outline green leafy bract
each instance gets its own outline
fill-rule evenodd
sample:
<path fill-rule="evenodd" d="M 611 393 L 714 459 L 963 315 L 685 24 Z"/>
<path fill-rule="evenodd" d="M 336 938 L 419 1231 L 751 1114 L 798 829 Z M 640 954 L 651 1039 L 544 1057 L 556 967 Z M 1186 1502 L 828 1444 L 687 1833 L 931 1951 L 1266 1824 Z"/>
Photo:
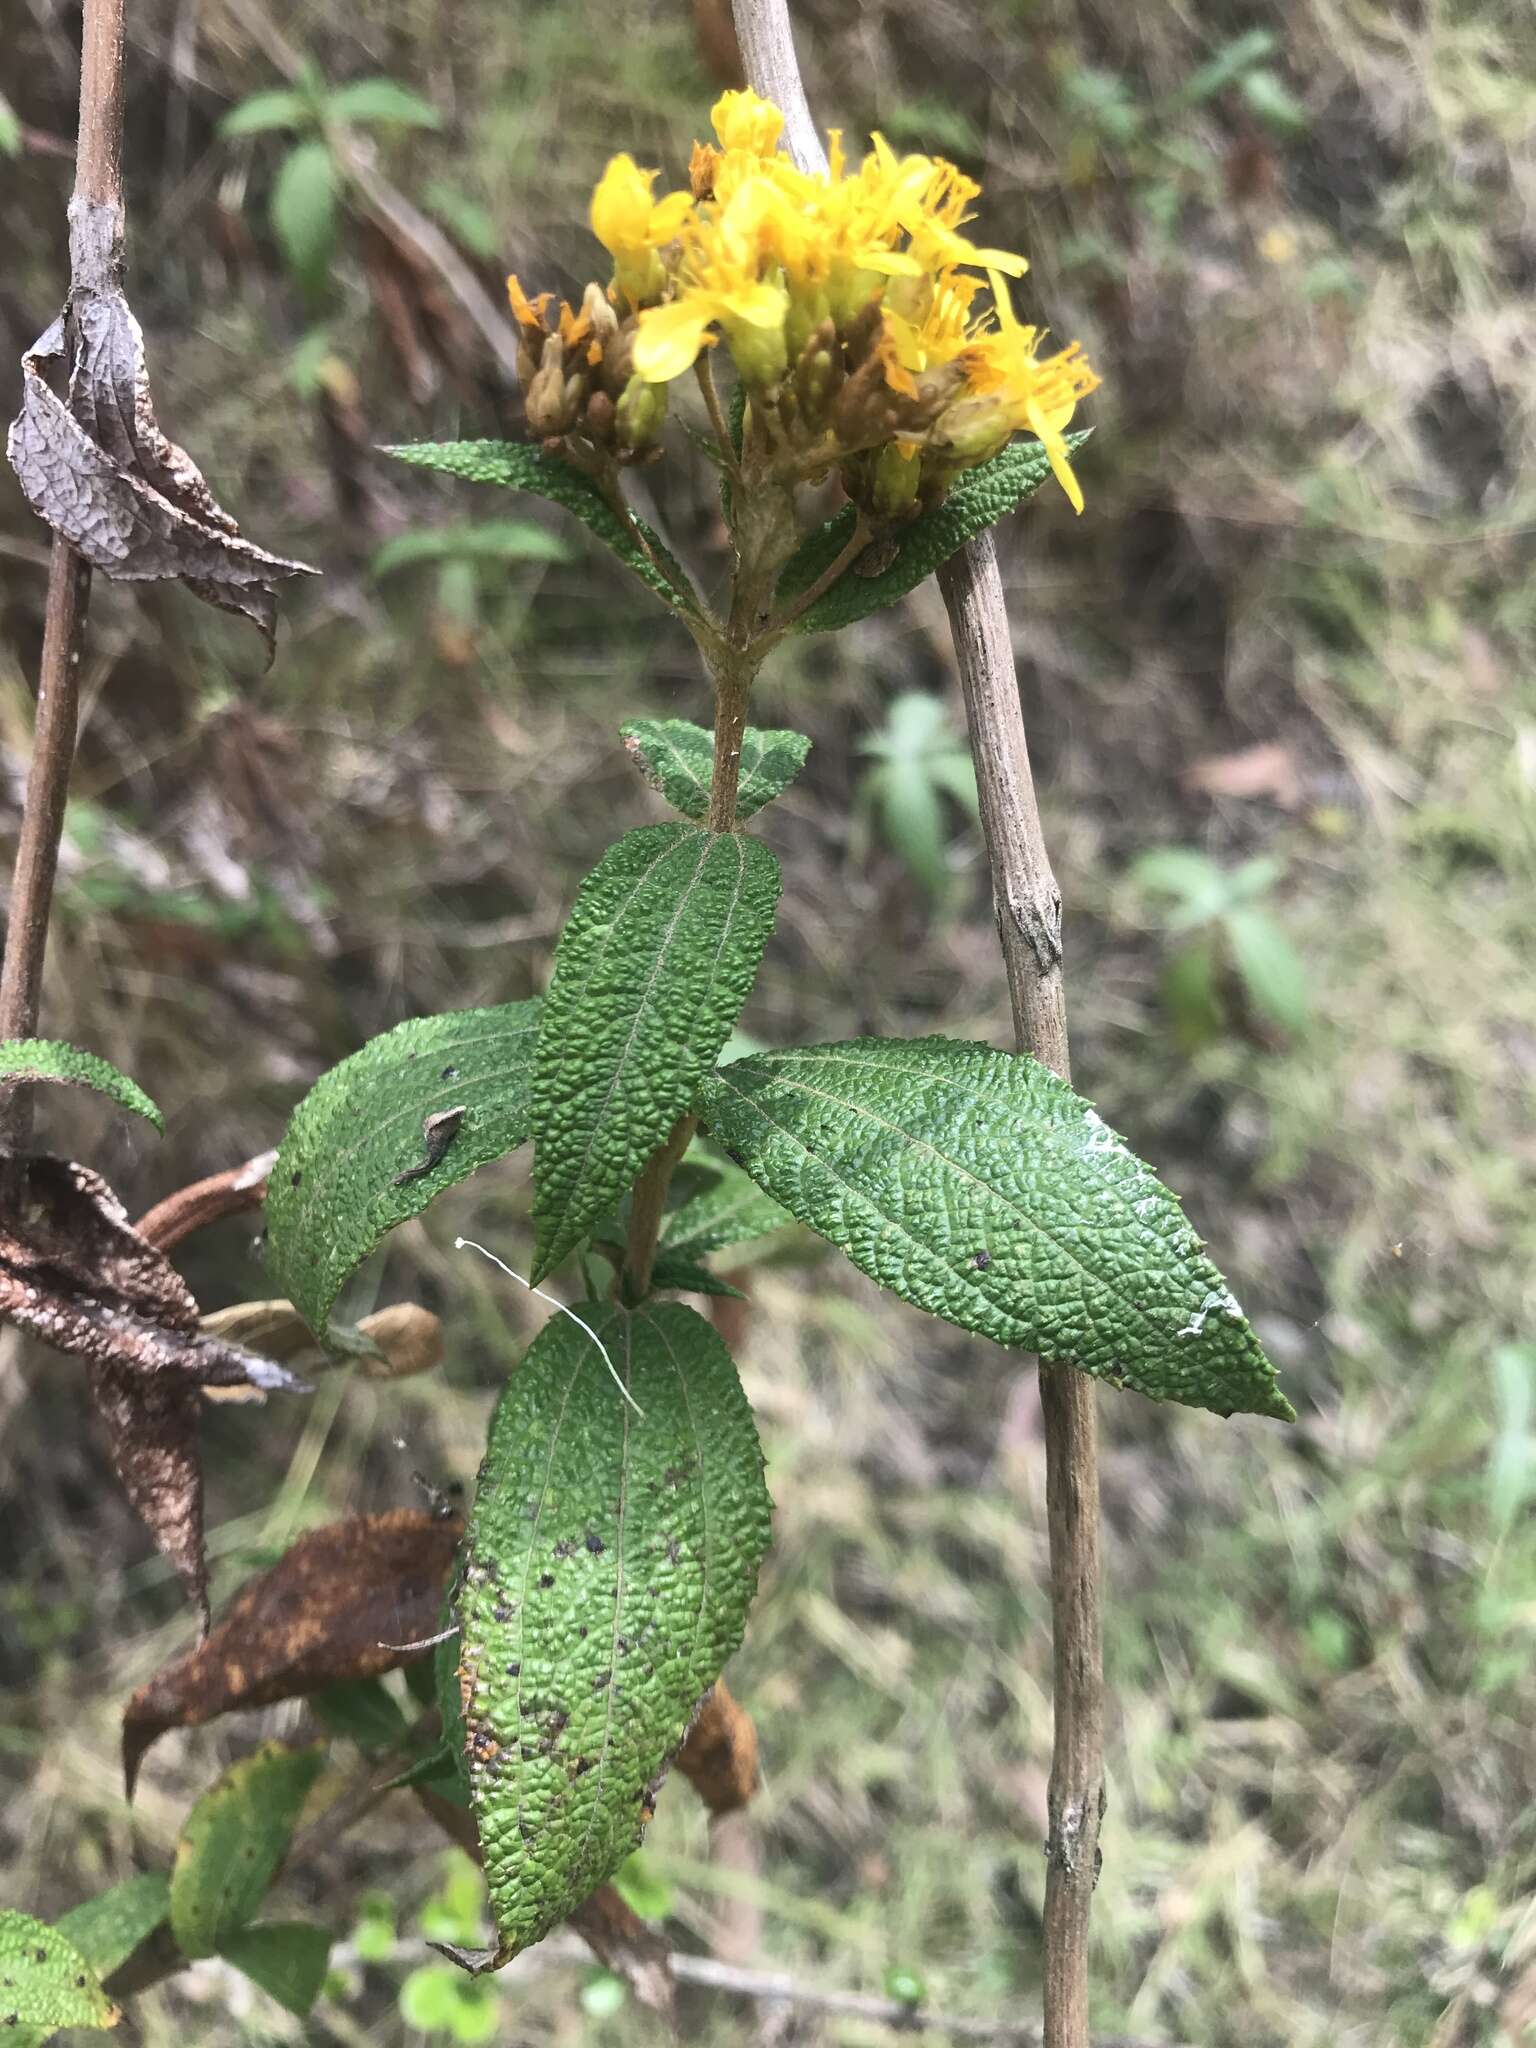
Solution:
<path fill-rule="evenodd" d="M 170 1912 L 173 1931 L 183 1951 L 193 1959 L 216 1952 L 253 1917 L 286 1852 L 298 1817 L 324 1760 L 321 1748 L 294 1750 L 272 1742 L 232 1767 L 191 1809 L 178 1844 L 170 1884 Z"/>
<path fill-rule="evenodd" d="M 444 443 L 398 444 L 381 451 L 402 461 L 472 481 L 531 491 L 558 503 L 579 519 L 639 577 L 677 608 L 696 615 L 700 607 L 687 575 L 659 538 L 636 514 L 622 519 L 592 480 L 569 464 L 539 448 L 521 443 L 488 440 Z"/>
<path fill-rule="evenodd" d="M 554 1317 L 532 1346 L 499 1398 L 469 1528 L 459 1605 L 461 1681 L 469 1778 L 503 1961 L 546 1933 L 613 1872 L 639 1841 L 660 1779 L 700 1700 L 740 1641 L 769 1535 L 770 1509 L 756 1429 L 730 1357 L 709 1323 L 680 1303 L 651 1303 L 634 1310 L 588 1302 L 578 1312 L 601 1341 L 644 1419 L 623 1399 L 593 1338 L 564 1316 Z"/>
<path fill-rule="evenodd" d="M 885 547 L 886 558 L 868 551 L 796 620 L 794 631 L 805 633 L 836 630 L 881 609 L 912 590 L 966 542 L 1032 497 L 1051 475 L 1048 458 L 1039 443 L 1013 442 L 988 462 L 960 476 L 942 503 L 900 530 Z M 802 543 L 783 571 L 777 593 L 781 605 L 805 590 L 831 565 L 853 534 L 856 512 L 848 505 Z M 1082 446 L 1091 429 L 1065 436 L 1069 450 Z M 864 573 L 865 561 L 882 560 L 876 573 Z"/>
<path fill-rule="evenodd" d="M 735 833 L 711 834 L 691 824 L 671 823 L 637 829 L 612 847 L 583 883 L 559 943 L 539 1037 L 533 1080 L 535 1282 L 548 1273 L 615 1204 L 694 1098 L 750 991 L 772 924 L 781 884 L 778 862 L 766 845 Z"/>
<path fill-rule="evenodd" d="M 62 1931 L 18 1910 L 0 1909 L 0 2029 L 9 2032 L 21 2027 L 52 2029 L 63 2027 L 106 2028 L 115 2025 L 119 2015 L 84 1955 Z"/>
<path fill-rule="evenodd" d="M 294 1111 L 270 1176 L 267 1209 L 270 1254 L 277 1281 L 318 1336 L 325 1337 L 331 1308 L 345 1279 L 396 1225 L 420 1212 L 437 1194 L 529 1137 L 529 1086 L 541 1004 L 535 1000 L 414 1019 L 380 1036 L 323 1075 Z M 424 1134 L 424 1123 L 461 1108 L 465 1111 L 437 1160 L 424 1172 L 437 1139 Z"/>
<path fill-rule="evenodd" d="M 1022 1056 L 934 1037 L 912 1041 L 865 1039 L 752 1056 L 717 1072 L 700 1093 L 699 1106 L 713 1136 L 795 1217 L 841 1248 L 864 1272 L 908 1302 L 1002 1343 L 1029 1348 L 1150 1396 L 1214 1410 L 1295 1419 L 1247 1320 L 1172 1196 L 1087 1104 L 1043 1065 Z"/>
<path fill-rule="evenodd" d="M 102 1094 L 122 1108 L 145 1118 L 163 1135 L 165 1121 L 160 1110 L 138 1084 L 105 1060 L 69 1043 L 32 1038 L 0 1041 L 0 1076 L 89 1087 Z"/>
<path fill-rule="evenodd" d="M 708 814 L 714 754 L 713 735 L 705 729 L 682 719 L 637 719 L 620 726 L 620 734 L 646 780 L 686 817 L 702 821 Z M 746 821 L 787 787 L 803 766 L 811 744 L 807 736 L 785 729 L 747 729 L 743 735 L 736 808 L 738 821 Z"/>
<path fill-rule="evenodd" d="M 308 2014 L 323 1987 L 329 1962 L 330 1937 L 323 1929 L 304 1922 L 272 1922 L 244 1928 L 224 1938 L 218 1952 L 293 2014 L 301 2018 Z"/>

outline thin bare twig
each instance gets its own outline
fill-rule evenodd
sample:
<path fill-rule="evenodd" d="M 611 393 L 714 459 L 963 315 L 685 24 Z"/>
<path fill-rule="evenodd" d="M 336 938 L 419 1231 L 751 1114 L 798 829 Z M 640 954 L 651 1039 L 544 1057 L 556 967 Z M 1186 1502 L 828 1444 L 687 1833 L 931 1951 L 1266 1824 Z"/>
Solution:
<path fill-rule="evenodd" d="M 1052 1589 L 1055 1726 L 1050 1784 L 1044 1955 L 1044 2048 L 1088 2048 L 1088 1933 L 1104 1795 L 1102 1756 L 1103 1703 L 1097 1414 L 1093 1384 L 1075 1369 L 1041 1363 Z M 1067 1077 L 1068 1050 L 1061 976 L 1060 900 L 1046 850 L 1032 781 L 1001 577 L 989 535 L 968 543 L 939 573 L 960 669 L 1018 1048 Z M 803 171 L 826 170 L 826 160 L 802 88 L 786 0 L 734 0 L 734 14 L 748 82 L 786 111 L 786 145 Z"/>
<path fill-rule="evenodd" d="M 61 537 L 52 540 L 34 743 L 10 900 L 3 964 L 0 968 L 0 1038 L 29 1037 L 36 1033 L 50 912 L 78 724 L 78 678 L 90 581 L 90 568 Z M 83 20 L 79 124 L 74 195 L 70 206 L 72 285 L 78 283 L 83 247 L 73 230 L 87 210 L 106 222 L 112 263 L 120 266 L 123 228 L 121 169 L 123 82 L 123 0 L 86 0 Z M 18 1087 L 0 1105 L 0 1142 L 21 1153 L 30 1141 L 30 1094 Z"/>

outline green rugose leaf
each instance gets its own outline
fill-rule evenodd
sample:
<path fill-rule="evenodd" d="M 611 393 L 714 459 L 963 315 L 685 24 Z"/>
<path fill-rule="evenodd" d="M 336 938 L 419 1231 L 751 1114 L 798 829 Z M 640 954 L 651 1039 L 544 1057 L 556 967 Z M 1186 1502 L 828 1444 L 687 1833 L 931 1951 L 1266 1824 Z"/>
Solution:
<path fill-rule="evenodd" d="M 306 2017 L 318 1997 L 327 1975 L 331 1939 L 324 1929 L 302 1922 L 274 1922 L 244 1928 L 222 1939 L 218 1952 L 296 2017 Z"/>
<path fill-rule="evenodd" d="M 733 1364 L 714 1328 L 681 1303 L 652 1303 L 630 1311 L 604 1301 L 580 1307 L 644 1418 L 623 1399 L 594 1340 L 564 1315 L 551 1320 L 499 1398 L 470 1525 L 458 1610 L 466 1759 L 503 1962 L 550 1930 L 616 1869 L 639 1842 L 660 1780 L 702 1696 L 740 1642 L 769 1535 L 770 1510 L 756 1430 Z"/>
<path fill-rule="evenodd" d="M 795 622 L 795 632 L 810 633 L 840 629 L 880 609 L 912 590 L 971 538 L 1010 513 L 1038 491 L 1052 474 L 1044 449 L 1034 441 L 1013 442 L 991 460 L 960 476 L 942 503 L 863 556 Z M 776 595 L 781 606 L 806 590 L 832 563 L 852 536 L 857 513 L 850 504 L 803 542 L 783 571 Z M 1083 445 L 1091 429 L 1065 436 L 1069 450 Z M 882 562 L 876 573 L 864 573 L 866 561 Z"/>
<path fill-rule="evenodd" d="M 163 1136 L 165 1119 L 155 1103 L 134 1081 L 103 1059 L 69 1043 L 32 1038 L 0 1041 L 0 1076 L 88 1087 L 102 1094 L 122 1108 L 147 1119 Z"/>
<path fill-rule="evenodd" d="M 620 726 L 620 735 L 647 782 L 688 818 L 702 821 L 708 813 L 714 754 L 713 735 L 705 729 L 682 719 L 637 719 Z M 809 737 L 786 729 L 747 729 L 743 737 L 736 808 L 738 821 L 746 821 L 787 787 L 803 766 L 811 744 Z"/>
<path fill-rule="evenodd" d="M 54 2029 L 61 2027 L 105 2028 L 115 2025 L 119 2015 L 84 1955 L 63 1931 L 20 1911 L 0 1909 L 0 2032 L 12 2032 L 20 2027 Z"/>
<path fill-rule="evenodd" d="M 753 1240 L 783 1227 L 792 1221 L 787 1211 L 759 1188 L 748 1174 L 731 1164 L 723 1167 L 714 1183 L 664 1217 L 659 1244 L 668 1255 L 687 1260 L 697 1260 L 714 1251 Z"/>
<path fill-rule="evenodd" d="M 335 173 L 328 144 L 317 139 L 299 142 L 286 156 L 274 183 L 270 201 L 270 216 L 273 230 L 295 277 L 308 291 L 316 291 L 325 278 L 334 243 L 336 215 Z"/>
<path fill-rule="evenodd" d="M 559 942 L 535 1059 L 533 1083 L 535 1282 L 550 1271 L 615 1204 L 677 1120 L 717 1056 L 751 988 L 772 924 L 781 883 L 778 861 L 762 842 L 733 833 L 711 834 L 691 824 L 669 823 L 637 829 L 611 847 L 583 884 Z"/>
<path fill-rule="evenodd" d="M 170 1918 L 177 1941 L 189 1958 L 212 1954 L 253 1917 L 286 1852 L 303 1804 L 322 1766 L 323 1751 L 317 1747 L 297 1751 L 272 1742 L 233 1766 L 191 1809 L 178 1844 L 170 1884 Z"/>
<path fill-rule="evenodd" d="M 623 520 L 590 477 L 542 449 L 522 443 L 484 440 L 444 443 L 397 444 L 380 450 L 398 460 L 472 481 L 529 491 L 554 501 L 573 514 L 647 584 L 678 609 L 697 615 L 700 606 L 686 573 L 658 537 L 636 514 Z"/>
<path fill-rule="evenodd" d="M 451 1012 L 409 1021 L 374 1039 L 320 1078 L 292 1115 L 269 1180 L 267 1208 L 270 1258 L 278 1283 L 318 1336 L 325 1337 L 331 1309 L 343 1282 L 392 1228 L 423 1210 L 437 1194 L 528 1139 L 529 1086 L 541 1004 L 533 999 L 492 1008 Z M 427 1166 L 448 1125 L 424 1137 L 423 1124 L 461 1107 L 465 1111 L 437 1160 Z"/>
<path fill-rule="evenodd" d="M 1173 1197 L 1085 1102 L 1044 1066 L 1023 1056 L 934 1037 L 912 1041 L 865 1039 L 753 1056 L 715 1073 L 697 1099 L 712 1136 L 801 1221 L 837 1245 L 870 1277 L 912 1304 L 1007 1345 L 1026 1347 L 1147 1395 L 1212 1410 L 1295 1418 L 1246 1319 Z"/>

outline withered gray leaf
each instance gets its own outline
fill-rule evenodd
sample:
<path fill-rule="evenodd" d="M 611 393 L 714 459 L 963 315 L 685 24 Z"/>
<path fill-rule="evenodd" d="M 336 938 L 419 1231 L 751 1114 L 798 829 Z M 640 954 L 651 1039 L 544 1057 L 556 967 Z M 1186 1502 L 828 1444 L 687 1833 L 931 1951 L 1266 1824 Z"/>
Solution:
<path fill-rule="evenodd" d="M 462 1518 L 414 1508 L 353 1516 L 303 1534 L 276 1564 L 248 1581 L 201 1644 L 160 1671 L 133 1695 L 123 1715 L 123 1761 L 129 1797 L 143 1754 L 169 1728 L 195 1726 L 223 1714 L 310 1694 L 339 1682 L 376 1677 L 424 1653 L 411 1647 L 434 1633 L 440 1617 L 444 1592 L 463 1529 Z"/>
<path fill-rule="evenodd" d="M 219 506 L 192 458 L 165 436 L 157 423 L 149 388 L 141 330 L 121 288 L 120 224 L 114 209 L 71 202 L 72 285 L 64 311 L 23 357 L 24 403 L 8 434 L 7 455 L 34 510 L 93 566 L 114 579 L 136 581 L 179 580 L 204 601 L 252 620 L 263 635 L 270 665 L 275 635 L 275 580 L 316 571 L 271 554 L 243 538 L 235 521 Z M 65 378 L 63 398 L 48 379 L 50 371 Z"/>
<path fill-rule="evenodd" d="M 133 1229 L 121 1204 L 101 1176 L 77 1163 L 39 1154 L 20 1162 L 16 1197 L 0 1215 L 0 1317 L 89 1364 L 95 1401 L 108 1427 L 116 1469 L 131 1500 L 207 1620 L 206 1570 L 202 1541 L 202 1485 L 197 1443 L 199 1387 L 247 1385 L 262 1390 L 303 1388 L 282 1365 L 200 1330 L 197 1302 L 164 1253 Z"/>

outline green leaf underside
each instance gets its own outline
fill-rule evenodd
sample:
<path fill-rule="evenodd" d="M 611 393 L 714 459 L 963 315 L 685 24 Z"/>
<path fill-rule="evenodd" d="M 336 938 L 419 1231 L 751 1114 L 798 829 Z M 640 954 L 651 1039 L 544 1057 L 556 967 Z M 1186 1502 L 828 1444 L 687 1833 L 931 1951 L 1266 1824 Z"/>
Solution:
<path fill-rule="evenodd" d="M 702 821 L 708 814 L 714 755 L 713 735 L 706 729 L 681 719 L 638 719 L 620 726 L 620 735 L 648 783 L 687 818 Z M 747 821 L 794 780 L 803 766 L 811 744 L 809 737 L 790 730 L 748 728 L 743 735 L 736 809 L 738 821 Z"/>
<path fill-rule="evenodd" d="M 398 444 L 380 451 L 410 464 L 477 482 L 527 490 L 556 502 L 573 514 L 649 586 L 679 608 L 695 614 L 699 607 L 685 571 L 646 523 L 633 514 L 629 524 L 622 520 L 592 481 L 575 468 L 538 448 L 522 443 L 486 440 L 443 443 Z"/>
<path fill-rule="evenodd" d="M 214 1953 L 253 1917 L 285 1853 L 305 1800 L 324 1760 L 320 1749 L 292 1750 L 273 1742 L 233 1766 L 192 1808 L 178 1844 L 170 1884 L 170 1911 L 173 1930 L 183 1951 L 193 1959 Z"/>
<path fill-rule="evenodd" d="M 654 1260 L 651 1276 L 652 1285 L 656 1290 L 703 1294 L 707 1296 L 740 1299 L 746 1298 L 740 1290 L 707 1267 L 675 1254 L 662 1252 Z"/>
<path fill-rule="evenodd" d="M 63 1931 L 18 1910 L 0 1909 L 0 2037 L 15 2037 L 21 2027 L 53 2030 L 60 2027 L 104 2028 L 113 2025 L 118 2015 L 87 1959 Z"/>
<path fill-rule="evenodd" d="M 294 2015 L 301 2018 L 308 2014 L 323 1987 L 329 1961 L 330 1937 L 323 1929 L 303 1922 L 273 1922 L 245 1928 L 223 1939 L 218 1952 Z"/>
<path fill-rule="evenodd" d="M 92 1088 L 125 1110 L 144 1117 L 163 1135 L 165 1126 L 162 1112 L 137 1083 L 103 1059 L 69 1043 L 39 1039 L 0 1040 L 0 1076 Z"/>
<path fill-rule="evenodd" d="M 866 1274 L 912 1304 L 1003 1344 L 1026 1347 L 1147 1395 L 1209 1409 L 1294 1419 L 1269 1363 L 1220 1274 L 1206 1258 L 1176 1199 L 1069 1086 L 1036 1061 L 973 1044 L 930 1038 L 909 1041 L 864 1039 L 754 1056 L 717 1072 L 697 1102 L 713 1136 L 796 1218 L 841 1248 Z"/>
<path fill-rule="evenodd" d="M 746 1001 L 768 938 L 781 885 L 778 862 L 764 843 L 733 833 L 712 835 L 691 824 L 671 823 L 636 829 L 611 848 L 583 883 L 559 942 L 535 1058 L 533 1085 L 535 1283 L 549 1272 L 615 1204 L 691 1102 Z"/>
<path fill-rule="evenodd" d="M 622 1399 L 593 1340 L 564 1315 L 551 1320 L 498 1400 L 470 1526 L 458 1605 L 468 1773 L 503 1961 L 550 1930 L 609 1876 L 640 1841 L 657 1785 L 701 1698 L 739 1643 L 769 1537 L 770 1509 L 756 1429 L 732 1361 L 712 1327 L 685 1305 L 586 1303 L 580 1307 L 645 1416 L 641 1420 Z"/>
<path fill-rule="evenodd" d="M 663 1220 L 659 1243 L 670 1256 L 695 1261 L 714 1251 L 760 1238 L 792 1222 L 786 1210 L 761 1190 L 746 1172 L 728 1164 L 714 1183 L 670 1213 Z"/>
<path fill-rule="evenodd" d="M 541 1003 L 534 1000 L 413 1019 L 380 1036 L 322 1076 L 293 1113 L 270 1177 L 267 1210 L 270 1260 L 277 1281 L 315 1332 L 324 1337 L 332 1306 L 346 1278 L 395 1226 L 422 1211 L 437 1194 L 528 1139 L 529 1087 Z M 440 1160 L 425 1174 L 413 1175 L 428 1157 L 423 1119 L 460 1107 L 466 1112 Z"/>
<path fill-rule="evenodd" d="M 870 615 L 912 590 L 971 538 L 1010 513 L 1035 494 L 1051 475 L 1049 460 L 1039 442 L 1013 442 L 991 460 L 960 476 L 940 506 L 922 515 L 894 536 L 895 553 L 876 574 L 863 575 L 858 561 L 797 620 L 794 630 L 802 634 L 835 630 Z M 852 535 L 857 512 L 850 504 L 803 542 L 781 575 L 776 596 L 781 605 L 808 587 L 828 568 Z M 1091 429 L 1065 436 L 1069 450 L 1083 445 Z"/>

